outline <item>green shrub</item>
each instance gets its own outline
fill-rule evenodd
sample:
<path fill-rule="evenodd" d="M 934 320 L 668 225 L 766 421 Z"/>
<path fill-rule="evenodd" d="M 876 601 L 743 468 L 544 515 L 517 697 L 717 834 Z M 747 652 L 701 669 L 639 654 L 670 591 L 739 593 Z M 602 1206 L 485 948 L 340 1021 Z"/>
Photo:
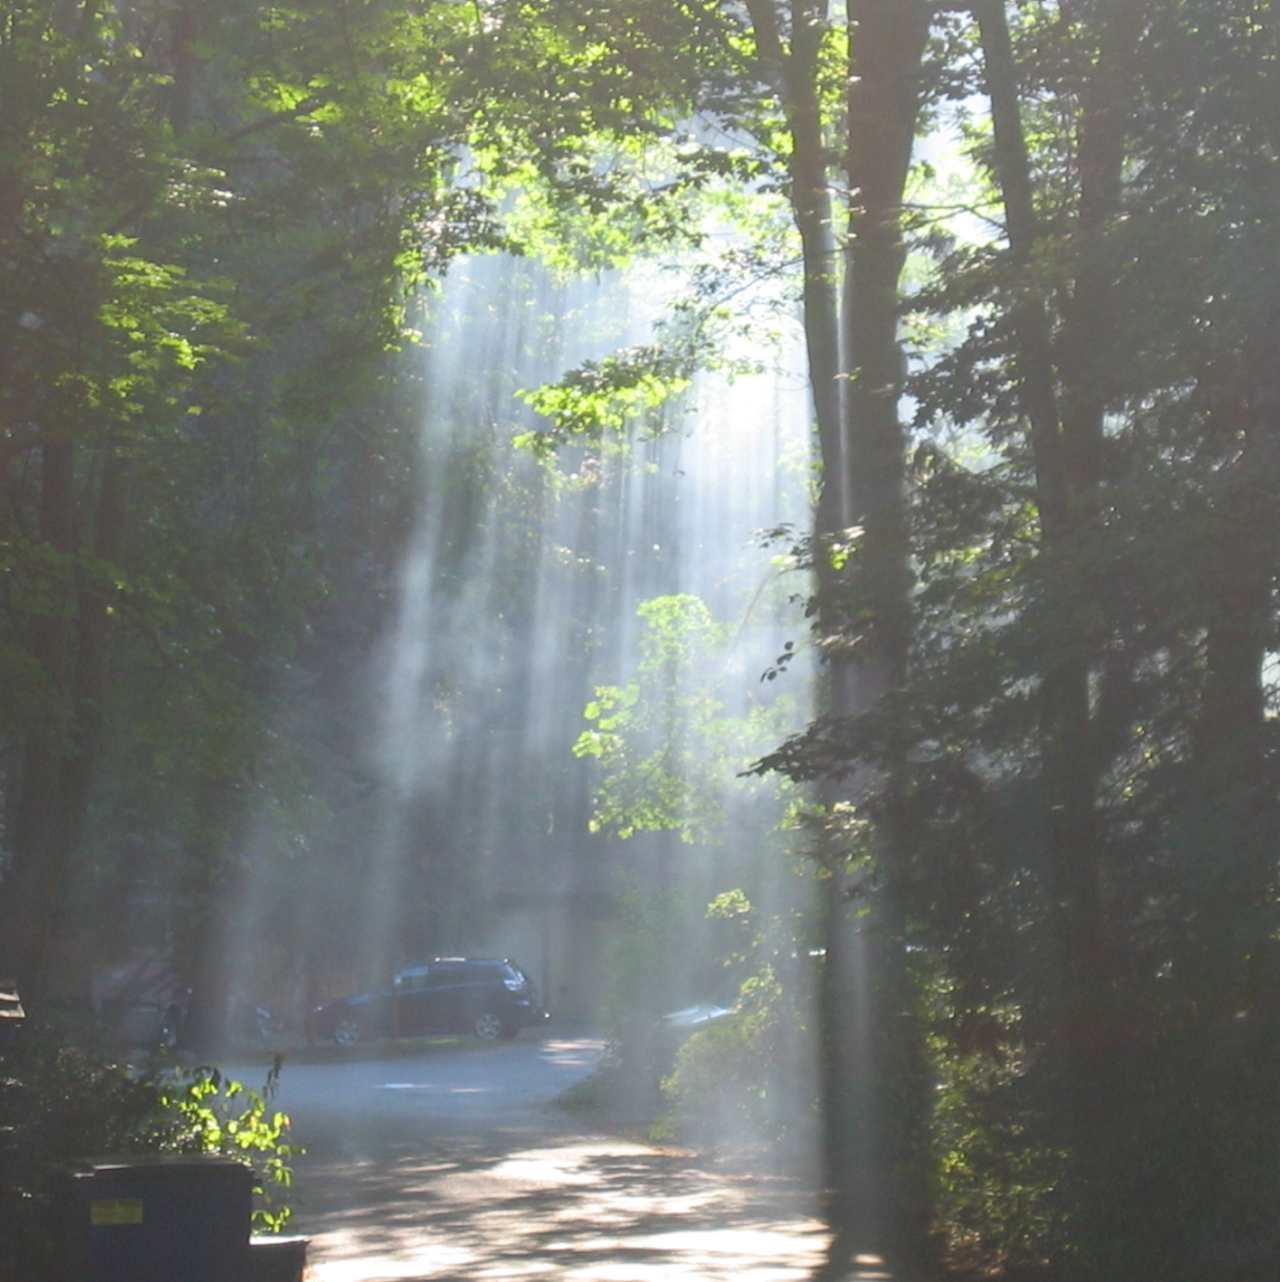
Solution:
<path fill-rule="evenodd" d="M 995 1269 L 1018 1275 L 1038 1272 L 1044 1261 L 1067 1236 L 1061 1189 L 1067 1156 L 1053 1145 L 1044 1117 L 1049 1105 L 1036 1075 L 1027 1073 L 1016 1044 L 997 1055 L 961 1051 L 939 1036 L 932 1045 L 936 1086 L 932 1126 L 937 1218 L 946 1253 L 954 1265 L 980 1273 Z"/>
<path fill-rule="evenodd" d="M 692 1034 L 676 1051 L 674 1067 L 661 1086 L 669 1109 L 655 1134 L 684 1140 L 704 1149 L 751 1149 L 783 1162 L 811 1155 L 815 1150 L 818 1110 L 811 1060 L 811 1035 L 770 967 L 744 983 L 738 1009 Z"/>
<path fill-rule="evenodd" d="M 252 1227 L 264 1232 L 281 1232 L 291 1217 L 291 1207 L 281 1199 L 292 1184 L 292 1158 L 303 1150 L 287 1141 L 290 1122 L 287 1114 L 269 1107 L 277 1091 L 282 1059 L 276 1055 L 261 1091 L 222 1076 L 215 1067 L 199 1067 L 173 1081 L 164 1082 L 160 1092 L 162 1151 L 199 1152 L 238 1158 L 252 1164 L 256 1177 Z"/>
<path fill-rule="evenodd" d="M 105 1154 L 208 1153 L 243 1159 L 255 1168 L 253 1228 L 271 1232 L 282 1230 L 292 1212 L 280 1199 L 292 1182 L 291 1160 L 300 1150 L 288 1142 L 289 1118 L 269 1106 L 278 1084 L 281 1061 L 274 1062 L 262 1090 L 250 1090 L 209 1067 L 144 1074 L 93 1051 L 58 1043 L 57 1039 L 32 1033 L 0 1057 L 0 1219 L 9 1229 L 0 1245 L 0 1282 L 12 1277 L 25 1282 L 43 1282 L 53 1271 L 47 1222 L 52 1173 L 78 1158 Z"/>

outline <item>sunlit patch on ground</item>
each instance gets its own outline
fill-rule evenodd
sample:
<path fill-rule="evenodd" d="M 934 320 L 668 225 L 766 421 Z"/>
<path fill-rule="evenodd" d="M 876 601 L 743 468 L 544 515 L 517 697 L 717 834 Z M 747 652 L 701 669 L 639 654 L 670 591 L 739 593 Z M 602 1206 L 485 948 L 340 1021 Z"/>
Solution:
<path fill-rule="evenodd" d="M 444 1244 L 435 1244 L 417 1253 L 349 1258 L 329 1262 L 319 1267 L 308 1270 L 308 1278 L 321 1282 L 397 1282 L 436 1276 L 443 1270 L 466 1265 L 472 1259 L 470 1251 L 451 1248 Z"/>
<path fill-rule="evenodd" d="M 890 1282 L 891 1274 L 886 1270 L 884 1261 L 880 1256 L 868 1254 L 860 1254 L 853 1257 L 853 1271 L 849 1276 L 848 1282 Z"/>
<path fill-rule="evenodd" d="M 687 1157 L 620 1140 L 591 1139 L 484 1154 L 470 1151 L 442 1169 L 437 1161 L 429 1175 L 406 1160 L 385 1176 L 397 1192 L 382 1205 L 378 1219 L 338 1212 L 326 1218 L 330 1226 L 312 1234 L 313 1282 L 407 1282 L 411 1279 L 523 1279 L 554 1276 L 579 1282 L 658 1282 L 669 1279 L 797 1282 L 810 1276 L 823 1260 L 829 1239 L 809 1195 L 785 1181 L 739 1178 L 698 1168 Z M 353 1163 L 348 1174 L 356 1184 L 370 1173 Z M 884 1276 L 868 1269 L 861 1277 Z"/>
<path fill-rule="evenodd" d="M 599 1055 L 599 1051 L 594 1045 L 584 1045 L 582 1039 L 568 1041 L 549 1040 L 543 1043 L 543 1055 L 549 1062 L 562 1067 L 589 1067 L 595 1063 Z"/>

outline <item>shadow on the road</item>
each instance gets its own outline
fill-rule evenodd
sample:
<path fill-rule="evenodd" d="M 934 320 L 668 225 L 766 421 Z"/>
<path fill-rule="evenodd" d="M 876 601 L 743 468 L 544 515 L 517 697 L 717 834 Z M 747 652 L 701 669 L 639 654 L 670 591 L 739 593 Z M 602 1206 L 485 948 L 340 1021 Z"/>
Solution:
<path fill-rule="evenodd" d="M 420 1151 L 369 1162 L 333 1155 L 314 1169 L 326 1197 L 307 1206 L 299 1229 L 312 1235 L 316 1282 L 403 1282 L 410 1280 L 572 1278 L 579 1282 L 646 1282 L 650 1279 L 731 1279 L 737 1282 L 796 1282 L 812 1275 L 824 1259 L 828 1239 L 811 1197 L 794 1182 L 777 1177 L 733 1175 L 707 1170 L 683 1152 L 656 1150 L 616 1139 L 489 1132 L 472 1140 L 452 1135 L 436 1154 Z"/>

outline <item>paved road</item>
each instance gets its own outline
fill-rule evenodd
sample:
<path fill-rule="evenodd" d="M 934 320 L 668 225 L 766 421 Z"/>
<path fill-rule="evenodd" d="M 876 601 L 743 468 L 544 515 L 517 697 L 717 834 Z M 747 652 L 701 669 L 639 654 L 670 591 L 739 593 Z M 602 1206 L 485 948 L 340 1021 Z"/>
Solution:
<path fill-rule="evenodd" d="M 573 1282 L 800 1282 L 821 1266 L 827 1240 L 810 1195 L 785 1180 L 709 1170 L 685 1153 L 587 1131 L 551 1102 L 564 1088 L 590 1073 L 601 1044 L 585 1036 L 524 1036 L 512 1043 L 433 1049 L 375 1048 L 329 1063 L 287 1064 L 279 1104 L 293 1116 L 295 1137 L 309 1149 L 298 1162 L 294 1229 L 310 1235 L 313 1282 L 447 1282 L 553 1278 Z M 868 1261 L 860 1276 L 885 1277 Z"/>

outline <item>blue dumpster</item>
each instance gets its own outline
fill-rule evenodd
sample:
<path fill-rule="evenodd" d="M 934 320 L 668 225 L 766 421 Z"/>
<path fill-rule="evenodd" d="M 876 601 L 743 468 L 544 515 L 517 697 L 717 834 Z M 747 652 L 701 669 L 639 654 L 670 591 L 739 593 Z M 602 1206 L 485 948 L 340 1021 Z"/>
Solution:
<path fill-rule="evenodd" d="M 249 1276 L 250 1219 L 253 1176 L 248 1165 L 216 1156 L 160 1156 L 82 1159 L 60 1173 L 56 1190 L 56 1215 L 61 1224 L 67 1278 L 79 1282 L 242 1282 Z"/>

